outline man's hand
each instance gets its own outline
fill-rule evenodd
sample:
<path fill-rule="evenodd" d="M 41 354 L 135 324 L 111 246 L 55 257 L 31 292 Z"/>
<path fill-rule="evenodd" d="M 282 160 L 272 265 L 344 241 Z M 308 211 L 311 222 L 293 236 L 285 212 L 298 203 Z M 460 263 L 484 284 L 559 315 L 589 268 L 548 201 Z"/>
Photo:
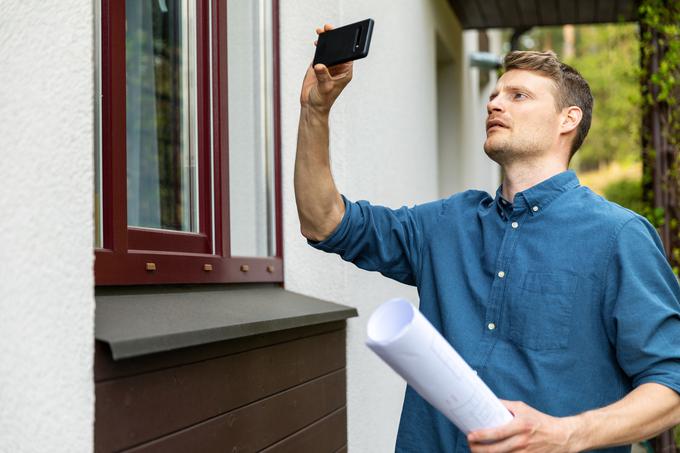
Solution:
<path fill-rule="evenodd" d="M 306 73 L 303 83 L 300 100 L 302 106 L 311 108 L 320 113 L 327 114 L 335 100 L 350 81 L 352 77 L 353 62 L 352 61 L 327 68 L 324 64 L 318 64 L 313 67 L 310 65 Z M 319 28 L 315 31 L 319 35 L 334 28 L 330 25 L 326 24 L 323 28 Z"/>
<path fill-rule="evenodd" d="M 574 417 L 556 418 L 540 412 L 522 402 L 500 400 L 515 417 L 512 421 L 500 427 L 475 431 L 468 434 L 468 441 L 472 452 L 477 453 L 516 452 L 548 452 L 553 453 L 578 451 L 573 442 L 576 426 Z"/>

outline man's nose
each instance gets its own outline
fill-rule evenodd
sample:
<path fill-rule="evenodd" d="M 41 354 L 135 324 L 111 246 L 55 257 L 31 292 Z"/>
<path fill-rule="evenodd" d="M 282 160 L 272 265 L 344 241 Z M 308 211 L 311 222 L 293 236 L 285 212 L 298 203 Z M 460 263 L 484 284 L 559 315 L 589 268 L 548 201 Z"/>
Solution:
<path fill-rule="evenodd" d="M 500 99 L 499 100 L 500 96 L 495 96 L 494 98 L 488 101 L 486 106 L 487 108 L 487 112 L 489 115 L 494 111 L 498 112 L 502 112 L 504 109 L 503 105 Z"/>

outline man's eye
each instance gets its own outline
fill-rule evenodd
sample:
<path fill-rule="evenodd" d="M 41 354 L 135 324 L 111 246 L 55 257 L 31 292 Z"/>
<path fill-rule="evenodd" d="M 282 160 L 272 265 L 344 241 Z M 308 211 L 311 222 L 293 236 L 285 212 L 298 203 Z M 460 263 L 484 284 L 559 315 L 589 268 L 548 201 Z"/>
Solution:
<path fill-rule="evenodd" d="M 524 93 L 521 93 L 517 92 L 519 93 L 514 93 L 513 98 L 514 99 L 523 99 L 527 97 Z"/>

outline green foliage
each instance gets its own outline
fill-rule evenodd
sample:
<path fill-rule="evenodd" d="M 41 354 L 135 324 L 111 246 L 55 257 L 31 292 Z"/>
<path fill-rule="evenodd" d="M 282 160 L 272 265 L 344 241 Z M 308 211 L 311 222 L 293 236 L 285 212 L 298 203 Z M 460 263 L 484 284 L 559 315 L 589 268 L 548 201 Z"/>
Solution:
<path fill-rule="evenodd" d="M 638 81 L 638 57 L 639 41 L 637 37 L 637 25 L 633 24 L 617 25 L 583 26 L 576 29 L 577 42 L 575 55 L 566 61 L 581 73 L 588 82 L 594 97 L 593 117 L 589 134 L 581 149 L 575 154 L 573 165 L 581 171 L 594 169 L 603 164 L 618 160 L 631 158 L 640 154 L 640 128 L 641 120 L 639 104 L 640 93 Z"/>
<path fill-rule="evenodd" d="M 657 228 L 665 224 L 665 210 L 660 207 L 651 208 L 647 202 L 643 199 L 643 192 L 641 180 L 624 178 L 608 184 L 603 190 L 605 198 L 622 206 L 632 210 L 645 217 Z M 677 227 L 677 220 L 672 218 L 671 223 Z"/>
<path fill-rule="evenodd" d="M 680 212 L 680 206 L 677 201 L 680 194 L 680 21 L 680 2 L 663 0 L 642 0 L 638 9 L 641 27 L 641 65 L 643 69 L 640 74 L 642 90 L 641 103 L 643 114 L 649 119 L 656 114 L 661 133 L 661 143 L 656 143 L 650 130 L 643 131 L 643 156 L 645 160 L 643 179 L 645 208 L 647 216 L 657 228 L 661 228 L 669 236 L 667 247 L 674 272 L 678 275 L 680 270 L 680 233 L 677 216 Z M 656 165 L 656 160 L 660 152 L 664 153 L 662 158 L 669 161 L 667 165 Z M 654 180 L 659 184 L 661 194 L 652 189 Z"/>
<path fill-rule="evenodd" d="M 643 80 L 647 77 L 658 90 L 655 95 L 645 89 L 643 100 L 644 104 L 648 106 L 655 103 L 666 103 L 672 106 L 678 104 L 678 94 L 676 89 L 680 83 L 680 2 L 676 1 L 652 0 L 643 0 L 639 7 L 640 21 L 645 26 L 641 38 L 641 45 L 643 65 L 655 57 L 659 58 L 657 71 L 641 74 Z M 671 129 L 680 127 L 677 109 L 671 111 Z M 657 34 L 659 38 L 659 46 L 655 47 L 652 43 L 653 34 Z M 678 137 L 673 135 L 670 139 L 677 144 Z"/>
<path fill-rule="evenodd" d="M 644 216 L 645 206 L 642 196 L 642 186 L 640 180 L 631 179 L 622 179 L 609 184 L 604 189 L 604 196 L 609 200 L 619 204 Z"/>

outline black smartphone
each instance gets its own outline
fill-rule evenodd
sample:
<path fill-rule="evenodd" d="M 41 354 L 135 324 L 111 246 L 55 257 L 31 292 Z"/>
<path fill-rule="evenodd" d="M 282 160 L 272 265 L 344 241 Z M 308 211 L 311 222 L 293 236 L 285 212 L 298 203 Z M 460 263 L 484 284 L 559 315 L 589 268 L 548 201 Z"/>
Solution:
<path fill-rule="evenodd" d="M 325 32 L 319 35 L 313 65 L 320 63 L 330 67 L 342 63 L 366 57 L 368 54 L 374 22 L 371 18 L 358 22 Z"/>

